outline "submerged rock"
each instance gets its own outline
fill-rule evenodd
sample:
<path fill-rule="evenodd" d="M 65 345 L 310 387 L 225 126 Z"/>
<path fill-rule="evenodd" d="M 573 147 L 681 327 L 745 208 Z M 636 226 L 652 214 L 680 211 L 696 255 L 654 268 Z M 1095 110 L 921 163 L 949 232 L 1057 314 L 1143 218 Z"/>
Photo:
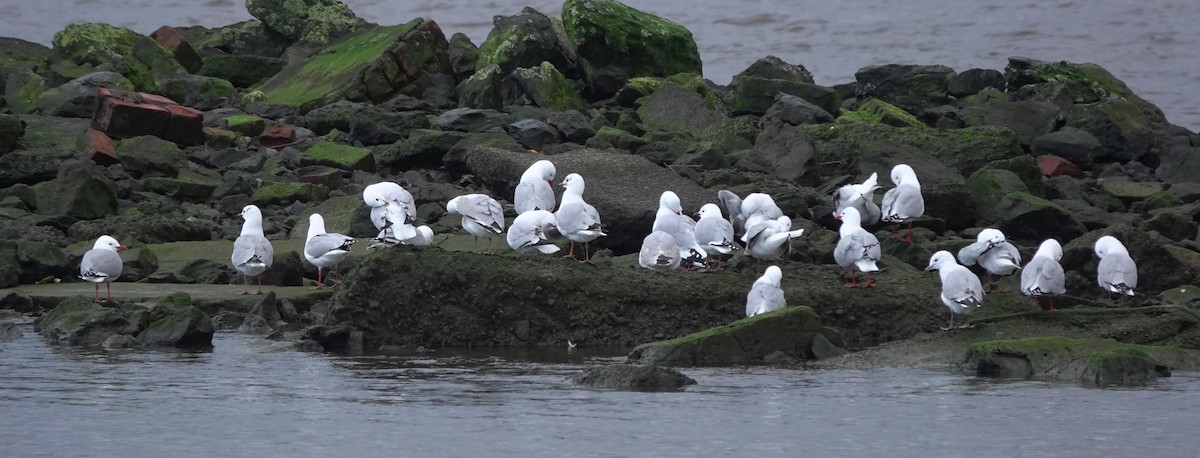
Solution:
<path fill-rule="evenodd" d="M 697 384 L 695 380 L 673 369 L 651 365 L 631 364 L 619 364 L 615 365 L 595 366 L 587 368 L 579 374 L 573 375 L 568 379 L 574 384 L 599 388 L 634 390 L 677 390 L 689 385 Z"/>
<path fill-rule="evenodd" d="M 0 342 L 16 340 L 20 339 L 23 334 L 22 332 L 15 324 L 7 322 L 0 322 Z"/>
<path fill-rule="evenodd" d="M 153 345 L 183 347 L 210 347 L 215 329 L 211 316 L 192 305 L 190 296 L 184 293 L 175 293 L 160 300 L 158 304 L 149 309 L 148 325 L 137 334 L 137 340 L 146 345 Z"/>
<path fill-rule="evenodd" d="M 767 357 L 782 352 L 786 356 L 800 360 L 816 359 L 816 353 L 812 349 L 815 337 L 827 333 L 819 317 L 809 307 L 795 306 L 759 315 L 671 340 L 643 344 L 634 349 L 628 359 L 631 363 L 674 366 L 715 366 L 737 364 L 761 364 L 767 362 Z M 827 335 L 824 344 L 829 342 Z M 835 333 L 834 338 L 841 340 Z"/>
<path fill-rule="evenodd" d="M 1020 378 L 1044 378 L 1079 382 L 1090 386 L 1135 386 L 1146 385 L 1161 376 L 1170 376 L 1170 369 L 1195 370 L 1200 366 L 1200 352 L 1175 348 L 1125 344 L 1110 340 L 1084 340 L 1055 337 L 1037 337 L 1021 339 L 986 341 L 972 343 L 964 366 L 979 375 Z"/>
<path fill-rule="evenodd" d="M 140 307 L 135 306 L 105 307 L 92 302 L 90 298 L 72 297 L 59 302 L 54 308 L 44 314 L 35 321 L 35 331 L 52 340 L 82 346 L 99 346 L 112 335 L 133 335 L 145 326 L 146 312 Z"/>

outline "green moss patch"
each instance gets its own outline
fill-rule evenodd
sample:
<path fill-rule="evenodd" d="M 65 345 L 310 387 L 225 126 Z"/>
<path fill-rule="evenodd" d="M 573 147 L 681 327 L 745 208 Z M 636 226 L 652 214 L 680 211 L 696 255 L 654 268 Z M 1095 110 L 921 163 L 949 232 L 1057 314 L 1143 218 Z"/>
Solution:
<path fill-rule="evenodd" d="M 321 165 L 347 170 L 362 170 L 370 172 L 375 172 L 375 162 L 372 150 L 334 143 L 326 141 L 322 141 L 313 145 L 301 154 L 300 161 L 302 166 Z"/>
<path fill-rule="evenodd" d="M 319 201 L 327 198 L 329 190 L 325 186 L 310 183 L 290 182 L 274 182 L 266 185 L 256 190 L 251 197 L 251 202 L 260 206 L 276 204 L 289 204 L 294 201 L 307 202 Z"/>

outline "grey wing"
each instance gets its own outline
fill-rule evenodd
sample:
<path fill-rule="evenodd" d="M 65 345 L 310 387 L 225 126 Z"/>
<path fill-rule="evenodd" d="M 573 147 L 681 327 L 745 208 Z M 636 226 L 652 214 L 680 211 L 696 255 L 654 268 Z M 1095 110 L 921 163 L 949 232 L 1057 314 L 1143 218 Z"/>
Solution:
<path fill-rule="evenodd" d="M 1009 242 L 1005 241 L 993 248 L 999 250 L 1002 257 L 1006 257 L 1013 261 L 1018 266 L 1021 264 L 1022 260 L 1021 254 L 1017 248 Z"/>
<path fill-rule="evenodd" d="M 983 292 L 982 285 L 978 277 L 965 268 L 957 269 L 948 276 L 942 286 L 942 294 L 953 301 L 965 305 L 973 305 L 977 306 L 981 304 L 983 300 Z"/>
<path fill-rule="evenodd" d="M 1021 289 L 1023 293 L 1034 295 L 1047 294 L 1053 294 L 1057 295 L 1065 293 L 1065 272 L 1059 263 L 1047 257 L 1034 257 L 1021 273 Z"/>
<path fill-rule="evenodd" d="M 663 267 L 673 265 L 678 266 L 680 255 L 678 246 L 675 242 L 673 237 L 666 233 L 662 232 L 654 232 L 644 238 L 642 246 L 639 252 L 639 264 L 644 267 Z"/>
<path fill-rule="evenodd" d="M 957 257 L 960 263 L 965 266 L 975 265 L 982 254 L 988 250 L 989 246 L 987 242 L 975 242 L 959 250 Z"/>
<path fill-rule="evenodd" d="M 95 249 L 87 251 L 81 260 L 80 269 L 81 276 L 88 277 L 106 277 L 111 279 L 115 279 L 119 277 L 123 270 L 123 263 L 118 253 L 114 251 L 102 249 Z"/>
<path fill-rule="evenodd" d="M 270 267 L 273 262 L 273 248 L 270 242 L 264 237 L 256 236 L 239 236 L 235 241 L 232 257 L 232 261 L 235 266 L 244 264 L 257 257 L 265 266 Z"/>
<path fill-rule="evenodd" d="M 859 241 L 865 248 L 863 254 L 863 258 L 877 261 L 881 259 L 882 254 L 881 245 L 877 237 L 869 232 L 862 230 L 857 236 L 859 237 Z"/>
<path fill-rule="evenodd" d="M 557 225 L 561 232 L 568 233 L 590 229 L 595 229 L 599 227 L 598 215 L 590 205 L 582 204 L 568 204 L 558 210 L 555 214 Z"/>
<path fill-rule="evenodd" d="M 861 221 L 863 225 L 871 225 L 880 221 L 881 217 L 881 210 L 878 204 L 864 198 L 858 208 L 861 214 Z"/>
<path fill-rule="evenodd" d="M 724 227 L 718 224 L 720 222 L 730 227 L 728 221 L 722 218 L 702 218 L 697 224 L 694 232 L 697 242 L 703 245 L 716 242 L 715 243 L 719 244 L 727 242 L 732 242 L 732 238 L 727 236 L 724 232 Z"/>
<path fill-rule="evenodd" d="M 488 228 L 497 234 L 503 232 L 505 222 L 504 220 L 503 209 L 497 201 L 487 196 L 479 196 L 466 200 L 465 205 L 459 205 L 459 212 L 463 215 L 472 219 L 480 225 Z"/>
<path fill-rule="evenodd" d="M 896 222 L 916 218 L 924 214 L 924 201 L 919 189 L 908 186 L 899 186 L 887 191 L 884 196 L 883 204 L 881 210 L 882 215 L 881 219 L 885 221 Z"/>
<path fill-rule="evenodd" d="M 834 212 L 835 216 L 843 210 L 852 196 L 854 191 L 851 187 L 843 186 L 834 190 L 833 194 Z"/>
<path fill-rule="evenodd" d="M 1127 289 L 1132 289 L 1136 287 L 1138 280 L 1136 265 L 1132 259 L 1126 256 L 1109 255 L 1101 260 L 1098 266 L 1098 279 L 1102 286 L 1114 285 L 1120 289 L 1120 285 L 1124 285 Z"/>
<path fill-rule="evenodd" d="M 835 260 L 840 267 L 846 268 L 850 266 L 858 259 L 862 251 L 862 247 L 859 242 L 852 237 L 840 237 L 834 251 L 834 256 Z"/>
<path fill-rule="evenodd" d="M 720 190 L 718 193 L 718 200 L 723 209 L 725 215 L 728 215 L 728 220 L 736 233 L 742 233 L 745 229 L 744 225 L 745 219 L 745 215 L 741 214 L 742 199 L 733 192 L 726 190 Z"/>
<path fill-rule="evenodd" d="M 319 234 L 314 236 L 306 242 L 305 249 L 305 254 L 315 258 L 322 256 L 332 251 L 340 249 L 349 249 L 348 242 L 352 242 L 353 239 L 341 234 L 333 233 L 328 233 L 324 234 Z"/>
<path fill-rule="evenodd" d="M 755 284 L 748 295 L 747 304 L 747 315 L 759 311 L 762 313 L 781 309 L 786 307 L 786 300 L 782 290 L 774 285 L 764 284 Z"/>
<path fill-rule="evenodd" d="M 554 202 L 552 190 L 549 194 L 549 199 L 546 198 L 546 191 L 541 182 L 522 182 L 517 185 L 514 196 L 514 207 L 518 213 L 523 213 L 531 210 L 535 210 L 539 209 L 549 211 L 554 211 Z"/>

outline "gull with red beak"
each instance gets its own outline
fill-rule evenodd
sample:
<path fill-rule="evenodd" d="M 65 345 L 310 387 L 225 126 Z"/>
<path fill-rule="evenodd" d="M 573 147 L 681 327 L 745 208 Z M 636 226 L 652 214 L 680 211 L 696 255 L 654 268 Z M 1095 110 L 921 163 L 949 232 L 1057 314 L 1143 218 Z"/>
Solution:
<path fill-rule="evenodd" d="M 560 233 L 569 240 L 570 247 L 569 252 L 565 257 L 576 259 L 573 253 L 574 243 L 584 244 L 584 258 L 580 262 L 590 262 L 588 247 L 589 242 L 607 234 L 603 232 L 599 214 L 593 206 L 585 202 L 582 196 L 585 189 L 584 179 L 578 174 L 572 173 L 565 177 L 560 186 L 565 189 L 559 209 L 555 214 L 556 225 Z"/>
<path fill-rule="evenodd" d="M 95 284 L 95 291 L 94 302 L 100 302 L 98 294 L 99 283 L 106 283 L 107 301 L 111 301 L 111 282 L 119 277 L 123 270 L 123 263 L 118 252 L 128 249 L 111 236 L 104 235 L 99 237 L 91 249 L 84 254 L 80 266 L 80 278 L 84 280 Z"/>

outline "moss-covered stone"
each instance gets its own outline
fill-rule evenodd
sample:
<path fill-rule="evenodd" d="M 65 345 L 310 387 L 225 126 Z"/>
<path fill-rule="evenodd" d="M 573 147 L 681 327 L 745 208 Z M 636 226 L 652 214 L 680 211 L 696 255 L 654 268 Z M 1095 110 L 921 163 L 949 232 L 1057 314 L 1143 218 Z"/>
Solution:
<path fill-rule="evenodd" d="M 187 168 L 187 157 L 175 143 L 153 136 L 146 135 L 122 140 L 115 143 L 117 154 L 124 169 L 135 178 L 152 177 L 175 177 Z"/>
<path fill-rule="evenodd" d="M 415 129 L 410 131 L 408 137 L 397 142 L 385 150 L 376 153 L 375 158 L 377 165 L 391 167 L 398 169 L 406 169 L 423 166 L 433 166 L 440 165 L 445 154 L 460 141 L 469 135 L 464 132 L 435 130 L 431 129 Z"/>
<path fill-rule="evenodd" d="M 259 83 L 279 73 L 285 66 L 287 62 L 281 58 L 250 55 L 212 55 L 203 57 L 203 62 L 197 74 L 218 78 L 227 81 L 236 87 L 247 88 Z"/>
<path fill-rule="evenodd" d="M 267 120 L 259 116 L 248 114 L 231 116 L 224 119 L 226 129 L 237 133 L 241 135 L 254 137 L 260 135 L 266 127 Z"/>
<path fill-rule="evenodd" d="M 635 390 L 642 391 L 677 390 L 689 385 L 695 385 L 696 381 L 671 368 L 649 365 L 617 364 L 595 366 L 589 367 L 582 372 L 571 377 L 571 382 L 575 384 L 599 388 Z"/>
<path fill-rule="evenodd" d="M 762 363 L 767 356 L 777 352 L 802 360 L 815 358 L 811 350 L 812 342 L 815 336 L 823 332 L 820 318 L 809 307 L 791 307 L 748 318 L 671 340 L 643 344 L 633 350 L 629 357 L 631 363 L 673 366 L 707 366 L 737 364 Z"/>
<path fill-rule="evenodd" d="M 701 95 L 672 83 L 663 86 L 651 95 L 642 99 L 637 113 L 647 131 L 670 132 L 685 132 L 699 140 L 708 141 L 732 151 L 748 148 L 752 145 L 752 140 L 747 140 L 743 135 L 752 134 L 751 139 L 758 134 L 755 129 L 746 129 L 743 121 L 729 118 L 722 112 L 712 110 Z"/>
<path fill-rule="evenodd" d="M 163 298 L 149 310 L 148 325 L 137 334 L 138 341 L 146 345 L 185 347 L 210 347 L 215 328 L 212 317 L 191 304 L 191 297 L 185 293 L 174 293 Z"/>
<path fill-rule="evenodd" d="M 1169 369 L 1194 370 L 1200 363 L 1200 352 L 1176 348 L 1127 344 L 1111 340 L 1088 340 L 1057 337 L 1035 337 L 1019 339 L 976 342 L 970 345 L 966 366 L 981 375 L 1026 378 L 1032 377 L 1076 381 L 1089 385 L 1108 386 L 1145 385 L 1161 375 L 1169 375 Z"/>
<path fill-rule="evenodd" d="M 506 105 L 533 105 L 558 111 L 579 110 L 586 110 L 586 105 L 567 79 L 550 62 L 542 62 L 539 66 L 528 68 L 518 68 L 502 81 L 501 90 L 503 100 Z"/>
<path fill-rule="evenodd" d="M 342 2 L 335 0 L 246 0 L 246 10 L 269 28 L 280 34 L 293 40 L 308 43 L 325 44 L 366 24 L 359 18 Z"/>
<path fill-rule="evenodd" d="M 300 157 L 300 162 L 302 166 L 315 165 L 321 165 L 348 170 L 361 170 L 369 172 L 375 172 L 375 160 L 371 150 L 364 148 L 359 148 L 326 141 L 322 141 L 314 144 L 302 153 Z"/>
<path fill-rule="evenodd" d="M 781 61 L 771 64 L 762 64 L 769 58 L 755 62 L 745 71 L 733 77 L 731 84 L 733 91 L 730 108 L 734 114 L 745 114 L 762 115 L 775 102 L 776 94 L 782 93 L 798 97 L 831 113 L 836 113 L 842 102 L 833 89 L 814 84 L 810 75 L 806 70 L 789 73 L 778 71 L 779 68 L 796 67 L 803 70 L 803 67 L 789 65 Z"/>
<path fill-rule="evenodd" d="M 531 68 L 539 66 L 544 62 L 549 64 L 560 72 L 574 78 L 578 77 L 578 57 L 560 22 L 530 7 L 526 7 L 519 14 L 512 16 L 494 16 L 493 21 L 494 26 L 478 49 L 477 69 L 490 65 L 497 65 L 503 74 L 507 74 L 519 68 Z"/>
<path fill-rule="evenodd" d="M 855 110 L 840 109 L 840 113 L 835 122 L 840 123 L 876 123 L 890 125 L 896 127 L 925 127 L 924 123 L 911 114 L 900 108 L 877 99 L 870 99 L 863 103 Z"/>
<path fill-rule="evenodd" d="M 118 206 L 115 183 L 104 176 L 96 167 L 81 161 L 67 161 L 62 164 L 55 179 L 37 185 L 37 207 L 40 214 L 52 216 L 69 216 L 79 219 L 95 219 L 116 213 Z"/>
<path fill-rule="evenodd" d="M 1162 191 L 1153 194 L 1146 198 L 1143 205 L 1145 209 L 1152 210 L 1176 207 L 1183 205 L 1184 203 L 1180 198 L 1168 191 Z"/>
<path fill-rule="evenodd" d="M 4 97 L 9 109 L 14 113 L 19 114 L 34 113 L 37 109 L 37 102 L 49 87 L 49 83 L 44 77 L 27 70 L 22 72 L 8 75 L 6 86 L 2 88 L 4 92 Z"/>
<path fill-rule="evenodd" d="M 234 100 L 236 92 L 232 82 L 220 78 L 198 75 L 182 75 L 180 76 L 158 80 L 158 84 L 162 94 L 184 105 L 205 111 L 221 107 Z"/>
<path fill-rule="evenodd" d="M 1045 197 L 1045 187 L 1042 180 L 1044 176 L 1033 157 L 1026 155 L 1022 155 L 1000 160 L 994 161 L 987 164 L 984 170 L 989 169 L 1006 170 L 1012 172 L 1024 185 L 1026 191 L 1035 196 L 1040 197 Z"/>
<path fill-rule="evenodd" d="M 325 200 L 319 204 L 308 207 L 299 217 L 296 224 L 289 233 L 289 238 L 296 240 L 305 240 L 309 226 L 309 217 L 313 214 L 320 214 L 325 222 L 326 231 L 355 236 L 354 226 L 361 221 L 370 219 L 363 214 L 369 212 L 359 196 L 336 196 Z M 372 229 L 366 234 L 374 236 L 376 232 L 371 224 L 367 223 Z"/>
<path fill-rule="evenodd" d="M 0 57 L 0 88 L 4 87 L 10 74 L 31 70 L 35 73 L 45 69 L 52 55 L 52 50 L 41 44 L 35 43 L 17 38 L 3 37 L 0 41 L 0 49 L 6 50 Z"/>
<path fill-rule="evenodd" d="M 59 302 L 55 307 L 41 316 L 35 323 L 35 331 L 52 340 L 82 346 L 99 346 L 109 337 L 115 335 L 130 335 L 136 333 L 142 324 L 141 315 L 126 307 L 117 308 L 103 307 L 92 302 L 90 298 L 72 297 Z"/>
<path fill-rule="evenodd" d="M 154 79 L 186 74 L 186 70 L 175 60 L 172 53 L 152 39 L 128 29 L 99 23 L 70 24 L 54 35 L 53 42 L 55 52 L 62 57 L 76 63 L 98 66 L 108 64 L 131 81 L 138 90 L 146 92 L 160 92 Z"/>
<path fill-rule="evenodd" d="M 709 109 L 716 110 L 723 110 L 723 105 L 716 93 L 709 87 L 700 75 L 688 73 L 683 73 L 664 77 L 637 77 L 629 79 L 616 96 L 617 102 L 624 106 L 634 106 L 636 101 L 641 98 L 652 94 L 665 84 L 671 83 L 680 87 L 691 90 L 703 97 L 707 104 Z"/>
<path fill-rule="evenodd" d="M 221 184 L 221 179 L 191 171 L 184 171 L 177 177 L 149 177 L 142 180 L 146 190 L 164 195 L 195 202 L 202 202 L 212 197 L 213 193 Z"/>
<path fill-rule="evenodd" d="M 307 202 L 325 200 L 328 196 L 328 189 L 324 186 L 310 183 L 288 182 L 274 182 L 255 190 L 251 197 L 251 202 L 260 206 L 276 204 L 288 204 L 294 201 Z"/>
<path fill-rule="evenodd" d="M 612 127 L 605 126 L 598 130 L 594 136 L 588 140 L 589 145 L 596 144 L 596 145 L 605 144 L 610 145 L 613 147 L 632 152 L 650 143 L 647 139 L 632 134 L 626 131 Z"/>
<path fill-rule="evenodd" d="M 0 155 L 10 152 L 14 149 L 25 133 L 26 124 L 23 120 L 16 116 L 8 114 L 0 114 Z"/>
<path fill-rule="evenodd" d="M 1137 181 L 1121 178 L 1106 178 L 1099 180 L 1100 188 L 1110 195 L 1121 200 L 1127 204 L 1133 202 L 1147 199 L 1159 193 L 1163 192 L 1164 186 L 1161 182 L 1145 182 Z"/>
<path fill-rule="evenodd" d="M 687 29 L 673 22 L 632 8 L 614 0 L 567 0 L 563 5 L 563 21 L 566 34 L 573 42 L 580 58 L 585 77 L 594 98 L 606 98 L 617 92 L 630 78 L 642 76 L 668 76 L 680 73 L 702 74 L 702 64 L 695 42 Z"/>
<path fill-rule="evenodd" d="M 456 90 L 460 107 L 467 107 L 481 109 L 489 109 L 498 110 L 502 108 L 503 104 L 500 91 L 502 76 L 500 66 L 492 64 L 481 67 L 472 75 L 460 83 Z"/>

